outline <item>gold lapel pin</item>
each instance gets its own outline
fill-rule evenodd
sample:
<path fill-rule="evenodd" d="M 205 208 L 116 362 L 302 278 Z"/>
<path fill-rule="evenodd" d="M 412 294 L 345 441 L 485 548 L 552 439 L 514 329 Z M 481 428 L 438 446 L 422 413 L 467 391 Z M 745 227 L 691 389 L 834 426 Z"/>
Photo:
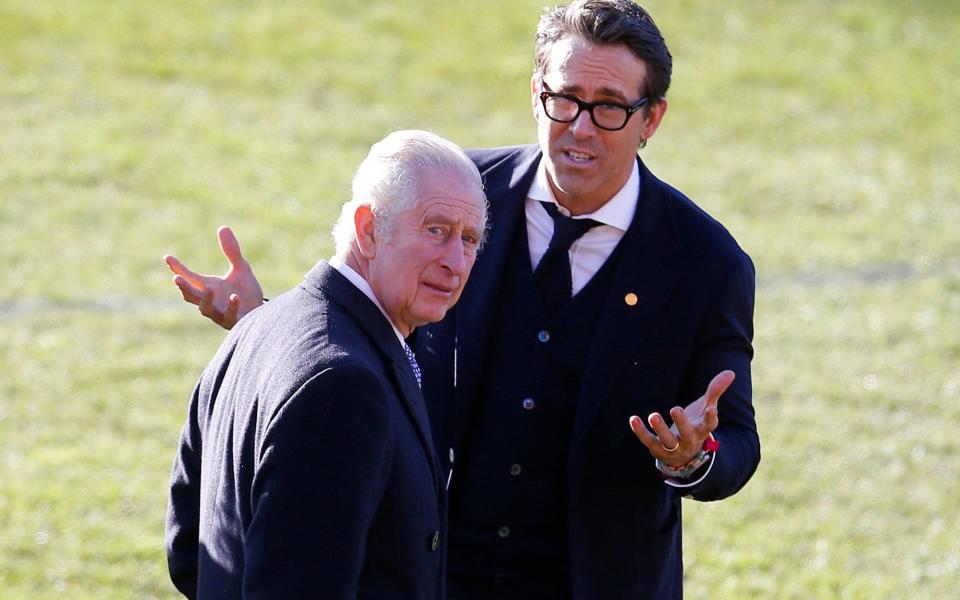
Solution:
<path fill-rule="evenodd" d="M 635 306 L 638 302 L 638 297 L 635 293 L 631 292 L 625 295 L 624 299 L 625 303 L 629 306 Z"/>

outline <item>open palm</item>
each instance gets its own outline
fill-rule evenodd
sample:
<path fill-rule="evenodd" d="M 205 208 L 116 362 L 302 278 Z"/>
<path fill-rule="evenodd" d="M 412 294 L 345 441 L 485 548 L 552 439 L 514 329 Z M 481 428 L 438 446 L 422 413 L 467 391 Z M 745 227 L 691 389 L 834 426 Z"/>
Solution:
<path fill-rule="evenodd" d="M 175 276 L 173 280 L 179 289 L 185 301 L 198 306 L 202 314 L 226 329 L 231 329 L 239 319 L 263 303 L 263 291 L 248 262 L 243 258 L 238 241 L 230 228 L 223 226 L 218 229 L 218 236 L 221 249 L 229 264 L 229 270 L 222 276 L 202 275 L 194 272 L 172 255 L 165 255 L 164 260 Z"/>

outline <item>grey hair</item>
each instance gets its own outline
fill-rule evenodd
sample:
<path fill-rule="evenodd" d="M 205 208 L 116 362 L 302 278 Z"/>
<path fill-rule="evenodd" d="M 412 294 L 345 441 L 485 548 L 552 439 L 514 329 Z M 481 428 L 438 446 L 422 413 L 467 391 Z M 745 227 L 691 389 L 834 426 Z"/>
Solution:
<path fill-rule="evenodd" d="M 550 47 L 555 43 L 568 37 L 577 37 L 596 45 L 610 45 L 625 44 L 636 58 L 644 62 L 647 68 L 646 89 L 638 91 L 645 97 L 649 97 L 651 103 L 657 103 L 665 99 L 670 84 L 672 71 L 672 57 L 661 33 L 649 13 L 631 0 L 575 0 L 568 6 L 560 6 L 545 9 L 538 23 L 535 41 L 535 74 L 543 76 L 548 68 L 547 60 Z"/>
<path fill-rule="evenodd" d="M 345 257 L 350 251 L 351 244 L 357 239 L 353 217 L 358 207 L 365 205 L 370 206 L 375 218 L 375 233 L 389 241 L 396 216 L 418 204 L 418 179 L 428 172 L 452 173 L 460 176 L 465 184 L 475 186 L 477 196 L 481 201 L 486 222 L 486 204 L 481 176 L 477 168 L 459 146 L 433 133 L 420 130 L 401 130 L 392 133 L 373 145 L 357 169 L 352 182 L 352 198 L 342 206 L 340 216 L 332 231 L 338 257 Z"/>

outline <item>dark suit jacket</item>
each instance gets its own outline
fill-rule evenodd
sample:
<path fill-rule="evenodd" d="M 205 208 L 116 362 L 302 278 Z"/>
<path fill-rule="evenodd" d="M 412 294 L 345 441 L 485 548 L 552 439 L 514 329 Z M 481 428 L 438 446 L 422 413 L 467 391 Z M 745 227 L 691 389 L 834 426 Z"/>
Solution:
<path fill-rule="evenodd" d="M 754 295 L 754 265 L 726 230 L 682 194 L 654 177 L 640 160 L 641 192 L 634 220 L 622 241 L 620 259 L 604 301 L 583 377 L 568 460 L 568 519 L 572 592 L 577 600 L 682 597 L 681 523 L 680 496 L 690 494 L 700 500 L 717 500 L 735 493 L 747 482 L 759 463 L 760 450 L 751 398 L 752 319 Z M 524 201 L 541 154 L 537 145 L 471 151 L 470 155 L 482 172 L 490 205 L 491 234 L 488 245 L 478 259 L 457 307 L 443 322 L 417 331 L 417 354 L 424 372 L 424 390 L 438 447 L 446 459 L 446 448 L 458 448 L 471 421 L 502 273 L 516 227 L 524 225 Z M 673 405 L 685 405 L 702 395 L 712 377 L 724 369 L 734 370 L 737 379 L 718 404 L 720 426 L 715 433 L 722 443 L 710 474 L 696 487 L 679 490 L 664 484 L 647 449 L 629 431 L 628 417 L 659 411 L 665 416 Z M 624 300 L 631 292 L 639 301 L 633 306 Z M 451 485 L 458 485 L 455 463 Z"/>
<path fill-rule="evenodd" d="M 340 273 L 322 261 L 307 275 L 303 284 L 251 313 L 232 331 L 197 383 L 173 468 L 166 532 L 170 576 L 182 594 L 203 598 L 437 598 L 443 595 L 445 541 L 440 538 L 446 502 L 423 400 L 400 342 L 378 308 Z"/>

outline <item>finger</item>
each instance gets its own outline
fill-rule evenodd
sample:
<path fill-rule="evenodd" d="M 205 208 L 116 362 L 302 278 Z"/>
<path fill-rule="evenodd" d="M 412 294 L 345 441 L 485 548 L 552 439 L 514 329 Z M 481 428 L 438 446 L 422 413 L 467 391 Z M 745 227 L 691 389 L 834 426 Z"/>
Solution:
<path fill-rule="evenodd" d="M 696 428 L 695 424 L 691 422 L 687 415 L 685 410 L 680 407 L 673 407 L 670 412 L 675 431 L 682 440 L 691 437 L 695 437 L 696 433 Z"/>
<path fill-rule="evenodd" d="M 227 226 L 221 226 L 217 232 L 221 250 L 228 260 L 232 267 L 244 261 L 241 251 L 239 243 L 231 228 Z"/>
<path fill-rule="evenodd" d="M 706 409 L 704 419 L 704 432 L 708 434 L 714 431 L 719 426 L 718 408 L 715 406 L 711 406 Z"/>
<path fill-rule="evenodd" d="M 667 426 L 663 418 L 657 411 L 648 415 L 648 422 L 651 428 L 658 438 L 660 444 L 665 448 L 676 449 L 679 443 L 679 438 Z"/>
<path fill-rule="evenodd" d="M 174 256 L 170 255 L 165 255 L 164 260 L 173 273 L 184 278 L 197 288 L 202 287 L 202 280 L 203 276 L 196 273 L 188 268 Z"/>
<path fill-rule="evenodd" d="M 199 305 L 198 304 L 201 314 L 214 321 L 219 323 L 219 319 L 221 315 L 215 304 L 215 294 L 212 288 L 207 288 L 203 293 Z"/>
<path fill-rule="evenodd" d="M 729 387 L 735 379 L 735 375 L 733 371 L 729 370 L 725 370 L 714 377 L 708 385 L 706 393 L 706 403 L 707 407 L 716 406 L 720 397 Z"/>
<path fill-rule="evenodd" d="M 231 329 L 236 323 L 238 319 L 238 314 L 240 302 L 239 296 L 236 294 L 231 294 L 228 301 L 228 305 L 226 310 L 223 314 L 222 321 L 218 323 L 226 329 Z"/>
<path fill-rule="evenodd" d="M 638 416 L 631 416 L 629 419 L 629 425 L 634 434 L 650 451 L 662 453 L 663 449 L 659 439 L 649 431 Z"/>
<path fill-rule="evenodd" d="M 691 420 L 684 409 L 675 406 L 671 411 L 674 422 L 674 427 L 684 445 L 684 452 L 700 448 L 707 437 L 716 428 L 718 423 L 716 406 L 710 406 L 700 415 L 702 419 Z"/>
<path fill-rule="evenodd" d="M 201 294 L 200 290 L 191 285 L 184 277 L 178 275 L 173 278 L 174 284 L 178 287 L 184 300 L 189 303 L 197 305 L 201 299 Z"/>

